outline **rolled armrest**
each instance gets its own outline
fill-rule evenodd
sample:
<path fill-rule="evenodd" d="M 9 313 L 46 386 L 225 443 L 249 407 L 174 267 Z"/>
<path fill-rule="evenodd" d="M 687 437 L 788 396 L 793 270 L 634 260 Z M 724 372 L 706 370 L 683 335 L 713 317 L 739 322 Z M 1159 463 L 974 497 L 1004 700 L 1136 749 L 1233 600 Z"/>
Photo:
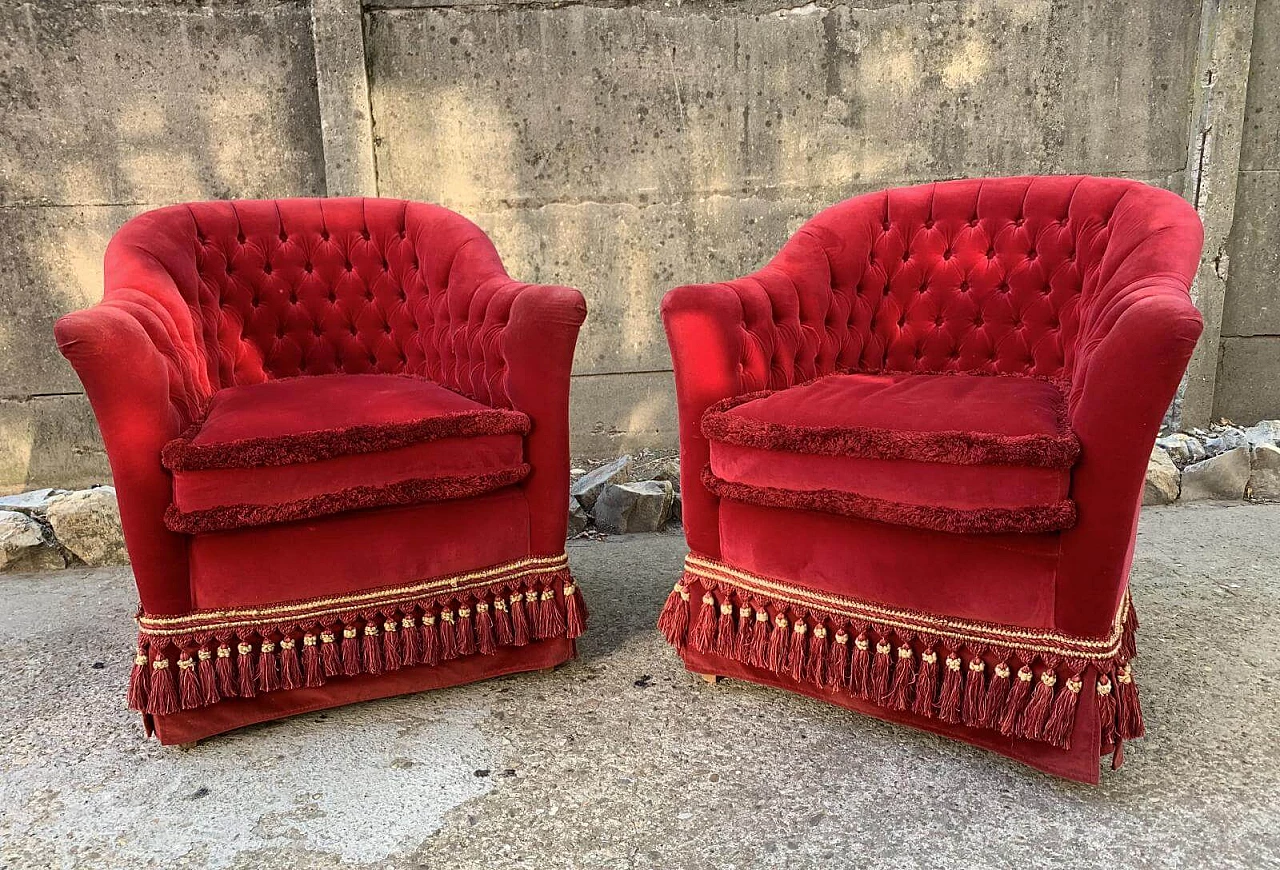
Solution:
<path fill-rule="evenodd" d="M 569 476 L 569 384 L 578 331 L 586 316 L 586 306 L 581 292 L 568 287 L 519 284 L 512 282 L 513 299 L 507 324 L 502 333 L 502 357 L 505 362 L 504 389 L 512 407 L 529 415 L 533 425 L 525 441 L 526 459 L 533 469 L 522 485 L 530 507 L 531 547 L 534 555 L 554 555 L 563 551 L 567 527 Z"/>
<path fill-rule="evenodd" d="M 1080 511 L 1077 525 L 1062 535 L 1062 557 L 1056 597 L 1056 626 L 1063 631 L 1088 635 L 1105 634 L 1125 592 L 1148 457 L 1165 413 L 1176 392 L 1203 326 L 1201 317 L 1188 296 L 1184 283 L 1157 277 L 1132 286 L 1116 296 L 1081 344 L 1069 403 L 1070 425 L 1082 443 L 1081 458 L 1073 471 L 1071 491 Z"/>
<path fill-rule="evenodd" d="M 200 397 L 191 391 L 200 381 L 200 373 L 192 370 L 190 357 L 174 348 L 168 338 L 174 334 L 164 311 L 151 297 L 135 291 L 118 290 L 104 303 L 63 316 L 54 327 L 58 347 L 77 372 L 95 414 L 104 441 L 118 495 L 123 530 L 143 608 L 148 614 L 177 614 L 191 609 L 185 538 L 166 529 L 162 515 L 172 499 L 171 476 L 160 463 L 160 449 L 188 424 Z"/>

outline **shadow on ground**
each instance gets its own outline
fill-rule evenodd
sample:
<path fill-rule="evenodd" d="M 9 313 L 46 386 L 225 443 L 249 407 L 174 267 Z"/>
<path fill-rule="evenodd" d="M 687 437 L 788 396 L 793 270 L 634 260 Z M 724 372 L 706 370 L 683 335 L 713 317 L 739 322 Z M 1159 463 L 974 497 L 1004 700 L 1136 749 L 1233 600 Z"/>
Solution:
<path fill-rule="evenodd" d="M 1280 507 L 1199 505 L 1145 511 L 1132 578 L 1141 616 L 1139 671 L 1150 738 L 1127 746 L 1127 765 L 1095 788 L 1058 781 L 979 750 L 861 717 L 822 703 L 732 681 L 710 687 L 685 672 L 651 626 L 684 557 L 683 538 L 673 533 L 570 543 L 569 553 L 593 615 L 577 661 L 557 670 L 315 714 L 240 731 L 184 751 L 146 742 L 121 697 L 130 659 L 131 582 L 126 570 L 72 571 L 0 581 L 0 866 L 7 868 L 618 867 L 1025 867 L 1276 866 L 1280 859 L 1279 667 Z"/>

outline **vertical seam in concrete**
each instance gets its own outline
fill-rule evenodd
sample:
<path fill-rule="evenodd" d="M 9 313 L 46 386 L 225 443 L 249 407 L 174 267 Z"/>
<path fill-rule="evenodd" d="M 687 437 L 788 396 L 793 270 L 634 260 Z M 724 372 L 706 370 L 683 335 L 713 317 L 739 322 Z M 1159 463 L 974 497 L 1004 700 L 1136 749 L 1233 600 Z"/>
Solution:
<path fill-rule="evenodd" d="M 1187 177 L 1183 194 L 1198 212 L 1205 229 L 1205 244 L 1192 292 L 1204 319 L 1204 330 L 1167 421 L 1171 428 L 1207 425 L 1213 414 L 1217 373 L 1221 351 L 1221 324 L 1228 279 L 1227 245 L 1233 225 L 1255 14 L 1255 0 L 1202 0 L 1194 84 L 1195 94 L 1188 132 Z"/>
<path fill-rule="evenodd" d="M 376 195 L 377 187 L 362 2 L 358 0 L 313 0 L 311 5 L 313 42 L 327 194 L 331 196 L 346 195 Z"/>
<path fill-rule="evenodd" d="M 373 185 L 372 196 L 379 196 L 381 189 L 377 149 L 376 118 L 374 114 L 372 98 L 372 76 L 371 59 L 368 49 L 369 41 L 367 32 L 369 17 L 364 0 L 360 0 L 360 27 L 363 67 L 365 82 L 364 92 L 366 103 L 369 131 L 370 157 Z"/>

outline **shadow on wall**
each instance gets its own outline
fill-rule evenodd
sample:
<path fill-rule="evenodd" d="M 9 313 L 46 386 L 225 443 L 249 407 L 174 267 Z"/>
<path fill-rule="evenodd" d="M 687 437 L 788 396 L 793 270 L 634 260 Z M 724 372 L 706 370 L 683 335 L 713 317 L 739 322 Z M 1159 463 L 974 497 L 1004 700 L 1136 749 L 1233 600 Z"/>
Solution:
<path fill-rule="evenodd" d="M 309 13 L 304 4 L 252 3 L 227 8 L 213 7 L 41 2 L 0 9 L 0 50 L 8 61 L 3 83 L 7 98 L 0 107 L 0 230 L 15 243 L 0 254 L 0 490 L 12 491 L 41 485 L 80 486 L 110 478 L 98 433 L 76 377 L 54 347 L 51 327 L 61 313 L 88 306 L 102 297 L 102 254 L 112 233 L 131 216 L 156 206 L 196 199 L 323 194 L 324 180 Z"/>

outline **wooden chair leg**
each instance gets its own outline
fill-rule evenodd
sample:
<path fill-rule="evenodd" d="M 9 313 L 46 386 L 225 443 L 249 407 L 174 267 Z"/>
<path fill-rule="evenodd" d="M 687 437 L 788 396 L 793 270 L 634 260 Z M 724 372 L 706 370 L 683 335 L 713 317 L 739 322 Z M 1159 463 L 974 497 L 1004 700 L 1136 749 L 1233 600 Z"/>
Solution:
<path fill-rule="evenodd" d="M 702 673 L 704 674 L 700 674 L 701 678 L 706 682 L 710 684 L 715 685 L 721 678 L 719 675 Z"/>

